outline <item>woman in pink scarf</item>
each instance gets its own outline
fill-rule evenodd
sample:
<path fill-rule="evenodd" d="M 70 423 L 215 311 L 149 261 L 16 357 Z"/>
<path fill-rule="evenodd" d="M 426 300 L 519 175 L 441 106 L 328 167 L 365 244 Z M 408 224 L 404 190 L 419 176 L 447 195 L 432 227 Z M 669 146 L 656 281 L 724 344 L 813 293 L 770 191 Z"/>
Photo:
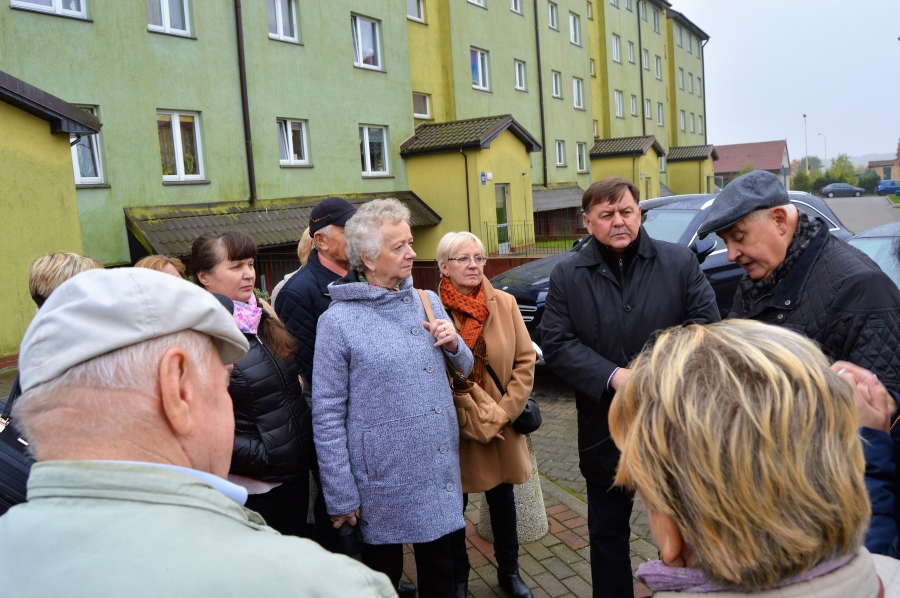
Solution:
<path fill-rule="evenodd" d="M 731 320 L 707 326 L 693 325 L 667 330 L 632 363 L 632 375 L 613 400 L 609 416 L 611 436 L 622 452 L 615 483 L 635 490 L 646 505 L 662 560 L 640 565 L 636 575 L 659 597 L 681 598 L 715 593 L 721 596 L 852 598 L 896 597 L 900 591 L 900 561 L 869 553 L 861 544 L 871 515 L 864 480 L 865 463 L 857 428 L 857 409 L 852 388 L 829 368 L 829 362 L 814 343 L 789 330 L 748 320 Z"/>

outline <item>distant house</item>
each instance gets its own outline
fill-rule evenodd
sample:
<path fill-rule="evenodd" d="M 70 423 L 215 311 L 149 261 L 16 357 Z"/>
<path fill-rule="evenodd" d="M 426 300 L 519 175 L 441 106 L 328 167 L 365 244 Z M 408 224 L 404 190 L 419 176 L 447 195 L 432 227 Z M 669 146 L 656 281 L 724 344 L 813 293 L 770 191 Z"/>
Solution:
<path fill-rule="evenodd" d="M 723 185 L 734 179 L 741 170 L 750 165 L 756 170 L 765 170 L 777 175 L 781 179 L 784 186 L 789 189 L 791 184 L 790 161 L 786 140 L 728 145 L 716 145 L 715 149 L 718 155 L 718 159 L 715 163 L 715 175 L 723 178 Z"/>
<path fill-rule="evenodd" d="M 867 170 L 870 171 L 875 172 L 880 176 L 882 180 L 900 177 L 900 157 L 892 160 L 886 160 L 872 161 L 868 162 Z"/>

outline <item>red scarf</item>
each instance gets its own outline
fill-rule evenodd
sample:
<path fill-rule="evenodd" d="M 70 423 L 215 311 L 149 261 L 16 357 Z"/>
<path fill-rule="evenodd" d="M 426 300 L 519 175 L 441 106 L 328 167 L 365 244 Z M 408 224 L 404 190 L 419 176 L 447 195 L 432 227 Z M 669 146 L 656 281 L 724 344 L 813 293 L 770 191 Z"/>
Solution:
<path fill-rule="evenodd" d="M 475 361 L 473 369 L 475 383 L 484 388 L 485 367 L 487 363 L 487 353 L 483 330 L 484 324 L 489 314 L 486 303 L 483 285 L 479 285 L 475 290 L 468 295 L 463 294 L 454 288 L 448 277 L 443 277 L 440 284 L 439 291 L 442 302 L 446 308 L 454 313 L 460 322 L 460 335 L 467 346 L 472 350 Z"/>

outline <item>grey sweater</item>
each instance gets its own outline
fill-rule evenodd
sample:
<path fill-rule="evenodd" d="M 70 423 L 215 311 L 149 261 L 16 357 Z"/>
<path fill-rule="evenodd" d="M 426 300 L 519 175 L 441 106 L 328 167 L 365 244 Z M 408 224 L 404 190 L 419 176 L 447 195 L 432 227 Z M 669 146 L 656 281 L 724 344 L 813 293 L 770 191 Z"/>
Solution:
<path fill-rule="evenodd" d="M 404 280 L 400 291 L 392 292 L 360 282 L 350 282 L 352 274 L 328 286 L 333 301 L 318 323 L 313 372 L 313 426 L 321 477 L 328 513 L 341 516 L 361 507 L 363 541 L 372 544 L 418 543 L 432 541 L 464 526 L 458 452 L 459 430 L 451 391 L 448 384 L 442 350 L 433 347 L 435 340 L 421 324 L 428 319 L 411 278 Z M 473 355 L 460 339 L 456 355 L 446 354 L 457 369 L 466 374 L 472 369 Z M 436 318 L 448 318 L 437 295 L 427 293 Z"/>

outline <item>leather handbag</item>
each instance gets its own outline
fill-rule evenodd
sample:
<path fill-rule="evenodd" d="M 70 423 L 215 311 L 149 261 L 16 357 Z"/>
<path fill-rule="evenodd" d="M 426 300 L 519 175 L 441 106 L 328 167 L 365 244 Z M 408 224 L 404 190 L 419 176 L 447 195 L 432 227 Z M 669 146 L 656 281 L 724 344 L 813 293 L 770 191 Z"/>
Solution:
<path fill-rule="evenodd" d="M 513 429 L 520 434 L 527 435 L 537 430 L 542 425 L 542 418 L 538 404 L 532 396 L 529 396 L 523 411 L 512 423 Z M 497 387 L 505 395 L 507 390 L 501 383 L 498 376 L 489 364 L 485 367 Z"/>
<path fill-rule="evenodd" d="M 0 419 L 0 515 L 4 514 L 8 509 L 26 500 L 26 489 L 28 477 L 34 461 L 27 453 L 27 443 L 16 429 L 11 419 L 11 413 L 14 402 L 20 394 L 19 378 L 17 376 Z"/>
<path fill-rule="evenodd" d="M 472 440 L 485 444 L 491 442 L 501 430 L 505 426 L 509 424 L 509 418 L 492 397 L 483 389 L 457 371 L 452 366 L 445 358 L 445 365 L 454 401 L 461 438 Z M 428 299 L 424 291 L 417 289 L 430 324 L 434 322 L 435 318 Z"/>

